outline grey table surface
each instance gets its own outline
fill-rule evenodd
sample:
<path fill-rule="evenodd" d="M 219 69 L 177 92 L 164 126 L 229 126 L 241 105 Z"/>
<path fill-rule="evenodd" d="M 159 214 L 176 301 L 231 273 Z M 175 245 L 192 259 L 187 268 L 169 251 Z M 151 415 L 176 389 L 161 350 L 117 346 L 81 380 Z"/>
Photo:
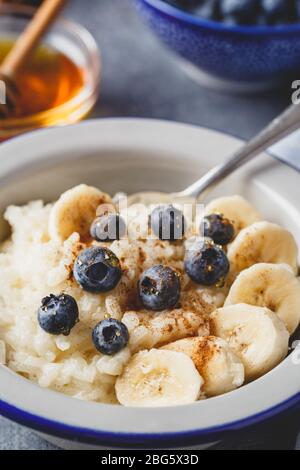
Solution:
<path fill-rule="evenodd" d="M 251 137 L 287 106 L 291 93 L 288 85 L 279 91 L 256 96 L 232 96 L 205 89 L 192 81 L 181 71 L 175 59 L 140 21 L 132 5 L 131 0 L 71 0 L 70 5 L 66 11 L 66 16 L 80 22 L 90 30 L 96 39 L 102 51 L 103 67 L 103 77 L 101 87 L 101 95 L 92 117 L 111 117 L 118 116 L 143 117 L 172 120 L 204 126 L 231 133 L 243 138 Z M 300 427 L 300 415 L 294 414 L 280 417 L 270 424 L 257 427 L 217 445 L 215 449 L 261 449 L 276 449 L 281 450 L 294 448 L 297 434 Z M 53 446 L 47 443 L 33 433 L 0 417 L 0 450 L 56 450 Z"/>

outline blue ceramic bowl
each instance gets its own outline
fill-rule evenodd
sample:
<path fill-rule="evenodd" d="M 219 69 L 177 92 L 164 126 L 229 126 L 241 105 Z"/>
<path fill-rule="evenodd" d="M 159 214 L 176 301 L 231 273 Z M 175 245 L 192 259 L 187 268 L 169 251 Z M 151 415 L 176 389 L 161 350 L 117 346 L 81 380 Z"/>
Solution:
<path fill-rule="evenodd" d="M 267 88 L 292 76 L 296 77 L 298 70 L 300 74 L 300 24 L 277 26 L 241 26 L 227 25 L 220 22 L 206 20 L 183 11 L 174 7 L 162 0 L 135 0 L 139 11 L 144 19 L 160 39 L 183 59 L 186 67 L 190 69 L 197 77 L 206 76 L 212 84 L 216 79 L 233 86 L 231 88 L 252 89 Z"/>

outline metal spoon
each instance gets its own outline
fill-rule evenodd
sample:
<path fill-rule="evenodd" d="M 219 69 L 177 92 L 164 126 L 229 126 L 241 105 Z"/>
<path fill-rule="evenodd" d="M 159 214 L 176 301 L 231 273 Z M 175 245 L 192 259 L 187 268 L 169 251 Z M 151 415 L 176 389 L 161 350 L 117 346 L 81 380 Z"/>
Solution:
<path fill-rule="evenodd" d="M 248 162 L 279 141 L 296 130 L 300 127 L 300 106 L 296 105 L 291 105 L 256 136 L 238 150 L 227 160 L 222 164 L 215 167 L 186 189 L 180 192 L 170 194 L 155 192 L 143 192 L 130 195 L 128 199 L 128 205 L 142 202 L 146 204 L 148 203 L 169 202 L 180 199 L 182 200 L 193 199 L 201 200 L 219 183 L 244 164 Z"/>

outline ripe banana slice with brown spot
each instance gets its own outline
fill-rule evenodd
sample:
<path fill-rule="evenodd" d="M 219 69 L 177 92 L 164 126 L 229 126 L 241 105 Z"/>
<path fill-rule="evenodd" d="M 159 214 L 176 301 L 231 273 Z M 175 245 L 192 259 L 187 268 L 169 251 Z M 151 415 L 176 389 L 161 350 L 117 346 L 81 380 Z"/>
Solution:
<path fill-rule="evenodd" d="M 258 263 L 289 264 L 296 275 L 298 271 L 298 250 L 296 242 L 293 236 L 290 232 L 276 224 L 263 221 L 254 224 L 242 230 L 233 242 L 228 249 L 228 256 L 231 266 L 231 270 L 237 274 L 251 266 Z"/>
<path fill-rule="evenodd" d="M 104 204 L 108 207 L 112 208 L 112 201 L 109 195 L 106 194 L 94 187 L 82 184 L 64 192 L 53 206 L 50 213 L 48 230 L 51 238 L 62 242 L 75 232 L 79 233 L 83 243 L 90 239 L 90 227 L 97 214 L 97 209 Z"/>
<path fill-rule="evenodd" d="M 201 335 L 205 336 L 209 334 L 209 322 L 206 316 L 191 311 L 187 311 L 180 309 L 176 309 L 171 311 L 155 312 L 145 311 L 133 311 L 125 313 L 122 320 L 129 330 L 130 336 L 129 345 L 132 351 L 135 352 L 144 349 L 150 349 L 154 347 L 158 347 L 180 339 L 197 335 Z"/>
<path fill-rule="evenodd" d="M 117 397 L 120 403 L 125 406 L 149 407 L 162 406 L 172 406 L 193 403 L 199 398 L 203 381 L 193 362 L 187 355 L 179 352 L 153 349 L 149 351 L 141 351 L 133 356 L 125 368 L 121 376 L 118 377 L 115 387 Z"/>
<path fill-rule="evenodd" d="M 261 220 L 261 216 L 251 204 L 247 200 L 238 195 L 217 198 L 206 205 L 205 210 L 205 215 L 216 214 L 221 214 L 232 222 L 234 226 L 236 235 L 237 234 L 246 227 L 256 222 Z"/>
<path fill-rule="evenodd" d="M 186 353 L 193 361 L 198 371 L 203 378 L 204 382 L 202 389 L 207 397 L 217 396 L 231 391 L 241 386 L 244 381 L 244 366 L 240 360 L 230 348 L 227 342 L 220 338 L 210 336 L 206 337 L 196 337 L 179 340 L 164 347 L 163 349 Z"/>
<path fill-rule="evenodd" d="M 242 303 L 244 303 L 256 306 L 266 307 L 276 313 L 285 324 L 290 334 L 294 333 L 300 322 L 300 282 L 288 268 L 284 265 L 260 263 L 253 266 L 241 272 L 232 286 L 225 302 L 225 306 Z"/>
<path fill-rule="evenodd" d="M 246 304 L 237 304 L 218 309 L 211 315 L 211 326 L 212 334 L 222 338 L 228 342 L 229 346 L 240 359 L 244 365 L 246 380 L 252 380 L 257 378 L 268 372 L 281 362 L 286 357 L 288 350 L 289 334 L 284 324 L 276 314 L 267 308 L 253 306 Z"/>

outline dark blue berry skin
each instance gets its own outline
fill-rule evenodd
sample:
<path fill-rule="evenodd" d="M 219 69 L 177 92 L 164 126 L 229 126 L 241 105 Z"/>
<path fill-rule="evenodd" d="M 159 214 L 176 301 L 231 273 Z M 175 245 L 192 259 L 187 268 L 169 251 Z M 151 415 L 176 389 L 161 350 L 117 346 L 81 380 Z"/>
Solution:
<path fill-rule="evenodd" d="M 186 251 L 185 262 L 185 270 L 189 277 L 195 282 L 206 286 L 210 286 L 219 284 L 221 285 L 224 281 L 229 271 L 230 265 L 226 255 L 222 248 L 216 245 L 211 241 L 202 239 L 198 241 Z"/>
<path fill-rule="evenodd" d="M 85 291 L 93 293 L 100 293 L 109 291 L 115 288 L 121 278 L 122 274 L 121 266 L 118 258 L 112 251 L 104 247 L 92 247 L 86 249 L 80 253 L 75 263 L 73 273 L 76 281 Z"/>
<path fill-rule="evenodd" d="M 225 24 L 231 26 L 235 26 L 240 24 L 240 22 L 236 17 L 232 16 L 227 15 L 229 16 L 224 17 L 222 21 Z"/>
<path fill-rule="evenodd" d="M 165 0 L 170 4 L 176 7 L 189 12 L 205 19 L 221 21 L 226 24 L 231 25 L 276 25 L 294 23 L 300 20 L 300 9 L 299 0 Z"/>
<path fill-rule="evenodd" d="M 78 321 L 79 314 L 77 302 L 73 297 L 63 294 L 56 296 L 52 294 L 42 300 L 42 304 L 38 311 L 38 321 L 41 328 L 46 332 L 52 335 L 63 335 L 68 336 L 71 330 Z"/>
<path fill-rule="evenodd" d="M 220 18 L 226 21 L 228 17 L 232 23 L 235 21 L 240 24 L 250 24 L 254 22 L 256 18 L 259 13 L 259 4 L 258 0 L 220 0 L 219 5 Z"/>
<path fill-rule="evenodd" d="M 218 0 L 207 0 L 201 2 L 201 5 L 193 9 L 193 11 L 192 11 L 195 15 L 205 19 L 212 20 L 217 20 L 219 17 L 219 15 Z"/>
<path fill-rule="evenodd" d="M 173 241 L 182 239 L 184 235 L 185 229 L 185 220 L 182 211 L 178 209 L 171 205 L 163 205 L 155 208 L 152 212 L 149 218 L 149 224 L 153 232 L 158 238 L 162 240 Z"/>
<path fill-rule="evenodd" d="M 127 346 L 129 339 L 129 333 L 126 325 L 119 321 L 111 318 L 102 321 L 97 324 L 93 331 L 92 335 L 92 339 L 95 346 L 98 351 L 103 354 L 111 356 L 119 352 Z"/>
<path fill-rule="evenodd" d="M 227 245 L 233 240 L 234 236 L 234 227 L 232 223 L 226 218 L 220 214 L 212 214 L 205 217 L 203 221 L 204 231 L 204 236 L 212 239 L 216 244 L 223 245 Z"/>
<path fill-rule="evenodd" d="M 186 11 L 191 11 L 195 8 L 204 3 L 204 0 L 167 0 L 167 3 L 171 4 L 171 5 Z"/>
<path fill-rule="evenodd" d="M 90 232 L 92 238 L 100 242 L 113 242 L 111 241 L 119 240 L 125 236 L 126 232 L 126 225 L 124 219 L 118 214 L 106 214 L 95 219 L 91 227 Z"/>
<path fill-rule="evenodd" d="M 261 0 L 261 4 L 266 20 L 268 24 L 276 24 L 285 23 L 291 21 L 297 21 L 296 8 L 294 0 Z"/>
<path fill-rule="evenodd" d="M 138 283 L 138 292 L 140 300 L 144 307 L 150 310 L 159 311 L 175 307 L 179 300 L 180 296 L 180 288 L 181 290 L 179 275 L 171 268 L 166 266 L 158 265 L 145 271 L 141 276 Z"/>
<path fill-rule="evenodd" d="M 295 12 L 296 20 L 294 21 L 300 21 L 300 0 L 296 0 L 295 8 Z"/>

